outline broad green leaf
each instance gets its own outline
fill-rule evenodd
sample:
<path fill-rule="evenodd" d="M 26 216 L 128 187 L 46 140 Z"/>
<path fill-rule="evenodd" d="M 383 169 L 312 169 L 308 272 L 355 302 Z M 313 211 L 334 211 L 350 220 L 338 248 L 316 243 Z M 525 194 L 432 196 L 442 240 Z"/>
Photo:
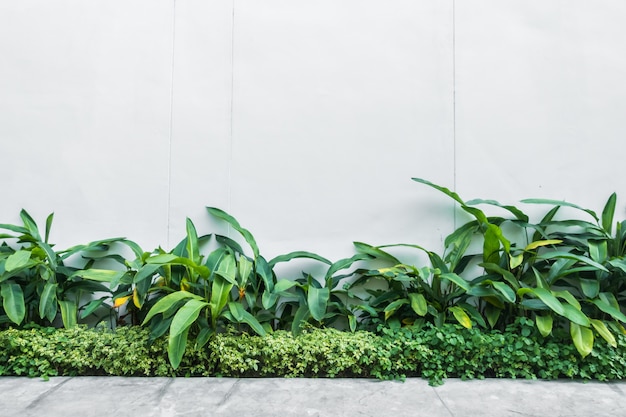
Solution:
<path fill-rule="evenodd" d="M 509 259 L 510 269 L 514 269 L 520 266 L 523 262 L 524 257 L 523 252 L 519 254 L 514 256 L 513 255 L 509 255 Z"/>
<path fill-rule="evenodd" d="M 175 336 L 170 335 L 168 341 L 168 358 L 173 368 L 173 369 L 177 369 L 179 366 L 186 348 L 188 333 L 190 328 L 188 326 L 185 330 Z"/>
<path fill-rule="evenodd" d="M 186 291 L 177 291 L 166 296 L 160 299 L 150 310 L 143 321 L 141 326 L 144 326 L 151 318 L 157 314 L 166 312 L 168 310 L 174 305 L 179 302 L 186 299 L 191 299 L 202 300 L 202 297 L 199 296 Z"/>
<path fill-rule="evenodd" d="M 39 315 L 41 319 L 47 318 L 46 319 L 51 322 L 53 321 L 57 313 L 57 297 L 56 292 L 58 285 L 57 283 L 47 282 L 45 285 L 40 297 L 39 306 Z"/>
<path fill-rule="evenodd" d="M 545 315 L 541 315 L 537 314 L 535 318 L 536 320 L 537 327 L 540 333 L 543 337 L 547 337 L 551 333 L 553 326 L 553 318 L 551 314 Z"/>
<path fill-rule="evenodd" d="M 616 203 L 616 197 L 617 199 L 616 193 L 612 193 L 608 200 L 603 209 L 602 216 L 602 227 L 609 236 L 612 232 L 613 220 L 615 211 Z"/>
<path fill-rule="evenodd" d="M 546 240 L 542 240 L 534 241 L 527 245 L 524 249 L 524 251 L 531 251 L 540 247 L 555 245 L 562 243 L 562 240 L 556 239 L 550 239 Z"/>
<path fill-rule="evenodd" d="M 615 348 L 617 347 L 617 343 L 615 338 L 607 327 L 604 322 L 596 319 L 591 319 L 590 321 L 592 325 L 596 330 L 601 337 L 610 345 Z"/>
<path fill-rule="evenodd" d="M 410 300 L 410 305 L 414 312 L 420 316 L 425 316 L 427 312 L 427 303 L 425 298 L 422 294 L 418 293 L 409 293 L 408 296 Z"/>
<path fill-rule="evenodd" d="M 552 291 L 553 295 L 566 301 L 572 306 L 576 308 L 577 310 L 581 310 L 581 306 L 579 302 L 569 291 L 565 290 L 562 290 L 558 291 Z"/>
<path fill-rule="evenodd" d="M 601 263 L 605 261 L 608 255 L 607 242 L 606 240 L 592 240 L 588 240 L 589 254 L 591 259 L 596 262 Z"/>
<path fill-rule="evenodd" d="M 592 330 L 586 327 L 584 327 L 572 322 L 570 325 L 570 333 L 574 344 L 581 357 L 585 357 L 591 352 L 593 348 L 594 338 Z"/>
<path fill-rule="evenodd" d="M 578 255 L 572 253 L 560 251 L 556 251 L 543 254 L 538 256 L 537 259 L 560 259 L 558 258 L 576 260 L 580 262 L 594 267 L 599 270 L 606 272 L 609 272 L 604 266 L 593 260 L 584 256 Z"/>
<path fill-rule="evenodd" d="M 588 317 L 578 309 L 573 306 L 569 304 L 562 304 L 563 309 L 564 311 L 562 315 L 572 322 L 585 327 L 590 327 L 590 322 Z"/>
<path fill-rule="evenodd" d="M 57 258 L 57 254 L 55 253 L 51 247 L 51 246 L 44 242 L 39 241 L 37 244 L 45 253 L 51 268 L 54 270 L 56 270 L 58 266 Z"/>
<path fill-rule="evenodd" d="M 297 285 L 296 282 L 284 279 L 280 279 L 275 283 L 274 288 L 274 293 L 278 294 L 279 293 L 286 291 L 293 287 Z"/>
<path fill-rule="evenodd" d="M 61 300 L 57 300 L 61 311 L 62 321 L 65 328 L 70 328 L 74 327 L 77 323 L 77 313 L 78 309 L 77 304 L 73 301 Z"/>
<path fill-rule="evenodd" d="M 0 229 L 10 230 L 11 231 L 22 234 L 27 234 L 29 233 L 27 229 L 23 227 L 15 225 L 9 224 L 0 224 Z"/>
<path fill-rule="evenodd" d="M 212 327 L 216 328 L 217 319 L 227 303 L 229 298 L 230 292 L 233 287 L 233 284 L 225 279 L 220 275 L 216 275 L 212 285 L 212 290 L 210 304 Z"/>
<path fill-rule="evenodd" d="M 403 305 L 409 304 L 409 300 L 405 299 L 400 299 L 394 301 L 385 307 L 384 311 L 385 315 L 385 321 L 387 321 L 397 310 L 397 309 Z"/>
<path fill-rule="evenodd" d="M 311 252 L 303 251 L 295 251 L 289 253 L 277 256 L 268 262 L 269 266 L 273 268 L 277 264 L 283 262 L 287 262 L 293 259 L 310 259 L 319 261 L 328 265 L 332 265 L 331 261 L 321 256 Z"/>
<path fill-rule="evenodd" d="M 519 289 L 520 285 L 516 277 L 509 271 L 503 268 L 496 264 L 492 263 L 481 263 L 480 266 L 484 267 L 486 271 L 502 276 L 503 279 L 511 285 L 515 290 Z"/>
<path fill-rule="evenodd" d="M 248 260 L 244 255 L 240 255 L 239 259 L 238 268 L 239 275 L 240 279 L 239 287 L 245 287 L 253 267 L 253 263 Z"/>
<path fill-rule="evenodd" d="M 333 263 L 329 268 L 326 274 L 325 279 L 327 280 L 331 277 L 337 272 L 343 269 L 349 268 L 352 264 L 358 261 L 371 259 L 371 257 L 364 253 L 359 253 L 349 258 L 341 259 Z"/>
<path fill-rule="evenodd" d="M 490 304 L 487 304 L 484 311 L 488 322 L 491 328 L 495 327 L 502 311 L 502 309 L 494 306 Z"/>
<path fill-rule="evenodd" d="M 31 251 L 23 250 L 18 250 L 12 254 L 6 259 L 5 266 L 5 270 L 8 272 L 21 268 L 25 266 L 29 263 L 31 255 Z"/>
<path fill-rule="evenodd" d="M 528 216 L 521 211 L 521 210 L 514 206 L 508 205 L 504 205 L 494 200 L 472 199 L 474 200 L 467 201 L 466 204 L 469 205 L 487 204 L 502 208 L 508 211 L 512 214 L 519 220 L 523 222 L 528 222 Z"/>
<path fill-rule="evenodd" d="M 440 277 L 452 282 L 461 288 L 466 291 L 469 291 L 470 287 L 470 285 L 465 279 L 454 273 L 444 273 L 440 275 Z"/>
<path fill-rule="evenodd" d="M 261 336 L 265 336 L 266 332 L 264 328 L 254 316 L 244 309 L 240 303 L 236 302 L 230 302 L 228 306 L 231 313 L 237 322 L 241 323 L 245 323 L 249 325 L 252 330 L 256 333 Z"/>
<path fill-rule="evenodd" d="M 349 317 L 348 318 L 350 331 L 354 333 L 356 331 L 357 325 L 357 320 L 355 315 L 351 314 L 347 316 Z"/>
<path fill-rule="evenodd" d="M 262 298 L 262 302 L 263 308 L 268 310 L 272 308 L 275 305 L 279 298 L 278 294 L 271 293 L 270 291 L 266 290 L 263 293 Z"/>
<path fill-rule="evenodd" d="M 236 261 L 233 254 L 227 253 L 221 260 L 215 272 L 217 274 L 233 285 L 237 284 L 236 280 L 236 276 L 237 268 Z"/>
<path fill-rule="evenodd" d="M 119 271 L 99 269 L 91 268 L 93 269 L 88 269 L 76 271 L 71 277 L 79 277 L 90 280 L 94 281 L 103 282 L 112 282 L 120 279 L 126 273 L 123 271 Z"/>
<path fill-rule="evenodd" d="M 177 312 L 174 317 L 170 326 L 170 338 L 175 337 L 190 328 L 191 325 L 195 322 L 203 308 L 208 306 L 209 304 L 203 301 L 195 299 L 189 299 Z"/>
<path fill-rule="evenodd" d="M 310 315 L 309 307 L 305 304 L 301 304 L 294 315 L 292 323 L 292 334 L 295 336 L 299 335 L 302 331 L 302 327 L 303 323 L 307 320 Z"/>
<path fill-rule="evenodd" d="M 266 291 L 273 292 L 274 288 L 274 279 L 271 267 L 270 266 L 263 256 L 258 256 L 255 262 L 255 270 L 256 274 L 260 276 L 265 286 Z"/>
<path fill-rule="evenodd" d="M 623 322 L 621 323 L 626 323 L 626 316 L 618 309 L 617 309 L 605 301 L 600 299 L 595 299 L 591 301 L 603 312 L 608 314 L 616 320 Z"/>
<path fill-rule="evenodd" d="M 531 294 L 536 297 L 540 299 L 543 303 L 555 312 L 560 315 L 564 315 L 565 312 L 563 306 L 559 301 L 549 290 L 542 288 L 521 288 L 516 292 L 521 298 L 526 294 Z"/>
<path fill-rule="evenodd" d="M 133 283 L 138 283 L 148 278 L 152 278 L 156 272 L 162 265 L 156 264 L 146 264 L 141 267 L 133 277 Z"/>
<path fill-rule="evenodd" d="M 547 204 L 551 205 L 568 207 L 583 211 L 587 213 L 593 217 L 597 221 L 599 220 L 596 213 L 589 209 L 585 209 L 575 204 L 564 201 L 555 200 L 547 199 L 526 199 L 521 201 L 522 203 L 535 204 Z"/>
<path fill-rule="evenodd" d="M 319 322 L 322 320 L 326 312 L 328 301 L 330 296 L 330 292 L 329 288 L 317 288 L 310 285 L 308 289 L 307 300 L 310 312 L 312 317 Z"/>
<path fill-rule="evenodd" d="M 186 247 L 188 256 L 194 263 L 199 264 L 200 262 L 199 246 L 197 232 L 195 227 L 191 219 L 187 218 L 186 221 L 186 233 L 187 231 Z"/>
<path fill-rule="evenodd" d="M 516 295 L 514 290 L 509 287 L 509 286 L 502 282 L 494 281 L 490 283 L 492 284 L 491 285 L 502 294 L 509 303 L 515 303 L 516 299 Z"/>
<path fill-rule="evenodd" d="M 49 236 L 51 229 L 52 224 L 54 216 L 54 213 L 52 213 L 47 217 L 46 222 L 45 231 L 45 235 L 44 239 L 45 243 L 48 243 L 49 241 Z"/>
<path fill-rule="evenodd" d="M 255 260 L 259 255 L 259 249 L 255 240 L 251 233 L 246 229 L 241 226 L 236 219 L 227 213 L 220 209 L 211 207 L 206 207 L 208 212 L 212 215 L 225 221 L 234 229 L 242 235 L 252 250 L 254 255 Z"/>
<path fill-rule="evenodd" d="M 0 285 L 0 295 L 2 296 L 3 306 L 5 313 L 11 321 L 19 325 L 24 319 L 26 310 L 24 300 L 24 295 L 21 287 L 17 283 L 9 282 L 5 282 Z"/>
<path fill-rule="evenodd" d="M 31 236 L 37 241 L 41 241 L 41 236 L 40 238 L 38 227 L 33 219 L 26 210 L 22 209 L 20 212 L 20 216 L 26 228 Z"/>
<path fill-rule="evenodd" d="M 391 265 L 396 265 L 402 263 L 397 258 L 385 251 L 381 250 L 381 249 L 362 242 L 356 242 L 352 242 L 356 248 L 358 252 L 367 254 L 379 260 L 385 261 Z"/>
<path fill-rule="evenodd" d="M 472 328 L 472 324 L 470 318 L 467 314 L 462 308 L 457 306 L 452 306 L 454 307 L 449 307 L 449 309 L 448 310 L 452 312 L 456 320 L 464 327 L 469 329 Z"/>
<path fill-rule="evenodd" d="M 583 294 L 588 298 L 593 299 L 597 297 L 599 293 L 600 289 L 600 285 L 598 280 L 594 279 L 585 279 L 581 278 L 577 281 L 579 281 Z"/>

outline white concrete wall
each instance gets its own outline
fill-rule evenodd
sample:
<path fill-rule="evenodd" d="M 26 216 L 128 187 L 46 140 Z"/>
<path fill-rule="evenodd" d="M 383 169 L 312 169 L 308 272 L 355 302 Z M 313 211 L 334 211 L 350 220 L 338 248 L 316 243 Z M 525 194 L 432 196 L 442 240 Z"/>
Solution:
<path fill-rule="evenodd" d="M 455 189 L 465 198 L 494 198 L 510 204 L 527 197 L 562 198 L 599 210 L 611 191 L 622 192 L 621 159 L 625 124 L 626 6 L 620 1 L 374 0 L 123 0 L 0 0 L 0 177 L 3 181 L 0 222 L 17 222 L 22 206 L 42 222 L 48 212 L 56 211 L 53 239 L 62 247 L 94 239 L 124 235 L 151 249 L 159 244 L 169 248 L 183 237 L 185 216 L 193 218 L 200 232 L 226 230 L 212 224 L 203 208 L 208 205 L 226 209 L 253 232 L 267 258 L 294 250 L 311 250 L 333 259 L 351 255 L 353 239 L 376 244 L 409 242 L 440 250 L 442 238 L 454 228 L 452 205 L 445 197 L 409 179 L 416 175 Z"/>

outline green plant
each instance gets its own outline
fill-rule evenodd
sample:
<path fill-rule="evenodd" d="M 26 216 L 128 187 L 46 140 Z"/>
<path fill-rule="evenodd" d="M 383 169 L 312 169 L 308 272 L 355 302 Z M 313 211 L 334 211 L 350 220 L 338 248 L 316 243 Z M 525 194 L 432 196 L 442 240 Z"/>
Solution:
<path fill-rule="evenodd" d="M 1 234 L 0 238 L 16 240 L 17 244 L 14 248 L 5 242 L 0 246 L 0 296 L 2 300 L 2 311 L 0 311 L 0 323 L 12 322 L 16 324 L 29 323 L 51 324 L 60 313 L 64 327 L 71 327 L 77 323 L 78 318 L 84 319 L 93 314 L 101 307 L 110 307 L 104 302 L 110 297 L 106 295 L 96 299 L 89 299 L 95 293 L 109 291 L 105 286 L 82 278 L 75 273 L 81 269 L 91 267 L 96 261 L 88 256 L 94 253 L 105 253 L 111 245 L 124 239 L 116 238 L 96 241 L 85 245 L 79 245 L 60 251 L 54 251 L 54 245 L 49 243 L 49 236 L 54 214 L 49 215 L 46 220 L 45 232 L 43 238 L 35 221 L 24 209 L 20 213 L 23 225 L 0 224 L 0 229 L 7 230 L 15 234 Z M 82 254 L 84 266 L 80 267 L 70 265 L 79 263 L 78 254 Z"/>

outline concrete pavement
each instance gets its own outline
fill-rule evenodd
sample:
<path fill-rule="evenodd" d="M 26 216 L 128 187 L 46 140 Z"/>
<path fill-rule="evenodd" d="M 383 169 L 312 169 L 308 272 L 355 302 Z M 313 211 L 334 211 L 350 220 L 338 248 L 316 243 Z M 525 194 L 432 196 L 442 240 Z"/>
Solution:
<path fill-rule="evenodd" d="M 409 379 L 404 382 L 357 379 L 302 379 L 162 378 L 90 377 L 55 377 L 48 381 L 18 377 L 0 377 L 0 417 L 27 416 L 66 417 L 108 416 L 112 417 L 237 416 L 281 416 L 392 416 L 397 417 L 412 416 L 446 417 L 475 416 L 548 416 L 553 417 L 626 416 L 626 382 L 613 383 L 561 381 L 538 381 L 499 379 L 467 381 L 448 379 L 442 387 L 431 387 L 423 379 Z"/>

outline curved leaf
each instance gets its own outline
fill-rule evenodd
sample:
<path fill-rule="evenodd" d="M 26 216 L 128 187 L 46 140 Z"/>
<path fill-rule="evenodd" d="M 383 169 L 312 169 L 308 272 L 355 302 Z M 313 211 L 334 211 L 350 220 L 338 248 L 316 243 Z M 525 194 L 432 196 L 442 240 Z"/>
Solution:
<path fill-rule="evenodd" d="M 146 324 L 151 318 L 157 314 L 166 312 L 168 310 L 174 305 L 179 302 L 186 299 L 193 299 L 200 300 L 203 298 L 199 296 L 186 291 L 177 291 L 166 296 L 160 299 L 150 310 L 143 321 L 142 326 Z"/>
<path fill-rule="evenodd" d="M 227 213 L 220 209 L 212 207 L 206 207 L 207 211 L 212 215 L 220 219 L 225 221 L 234 229 L 242 235 L 252 250 L 254 255 L 255 260 L 259 255 L 259 249 L 257 244 L 252 234 L 246 229 L 241 226 L 236 219 Z"/>
<path fill-rule="evenodd" d="M 179 308 L 172 321 L 170 327 L 170 338 L 178 335 L 182 333 L 190 327 L 195 322 L 203 308 L 209 305 L 209 304 L 203 301 L 195 299 L 190 299 L 180 308 Z"/>
<path fill-rule="evenodd" d="M 541 315 L 537 314 L 535 318 L 538 330 L 543 337 L 547 337 L 551 333 L 553 326 L 553 318 L 551 314 L 545 315 Z"/>
<path fill-rule="evenodd" d="M 465 311 L 465 310 L 458 306 L 454 306 L 447 309 L 452 312 L 456 320 L 464 327 L 468 329 L 472 328 L 472 324 L 470 318 L 466 312 Z"/>
<path fill-rule="evenodd" d="M 328 301 L 330 296 L 330 292 L 328 288 L 317 288 L 310 285 L 308 289 L 307 300 L 308 304 L 311 315 L 318 322 L 322 320 L 326 312 Z"/>
<path fill-rule="evenodd" d="M 590 321 L 592 325 L 596 330 L 601 337 L 610 345 L 615 348 L 617 347 L 617 343 L 615 338 L 607 327 L 604 322 L 596 319 L 591 319 Z"/>
<path fill-rule="evenodd" d="M 18 284 L 11 282 L 6 282 L 0 285 L 0 294 L 2 297 L 4 311 L 11 321 L 19 325 L 24 320 L 26 308 L 25 310 L 24 295 L 22 289 Z"/>
<path fill-rule="evenodd" d="M 321 256 L 311 252 L 305 251 L 295 251 L 289 253 L 277 256 L 268 262 L 269 266 L 272 268 L 278 263 L 291 261 L 290 260 L 299 258 L 316 260 L 324 263 L 331 266 L 332 262 L 331 261 Z"/>
<path fill-rule="evenodd" d="M 593 332 L 589 328 L 581 326 L 577 324 L 572 322 L 570 325 L 570 333 L 574 344 L 581 357 L 586 357 L 592 351 L 593 347 L 594 339 Z"/>
<path fill-rule="evenodd" d="M 425 298 L 422 294 L 418 293 L 409 293 L 408 296 L 410 300 L 410 305 L 414 312 L 420 316 L 425 316 L 427 312 L 427 302 Z"/>

